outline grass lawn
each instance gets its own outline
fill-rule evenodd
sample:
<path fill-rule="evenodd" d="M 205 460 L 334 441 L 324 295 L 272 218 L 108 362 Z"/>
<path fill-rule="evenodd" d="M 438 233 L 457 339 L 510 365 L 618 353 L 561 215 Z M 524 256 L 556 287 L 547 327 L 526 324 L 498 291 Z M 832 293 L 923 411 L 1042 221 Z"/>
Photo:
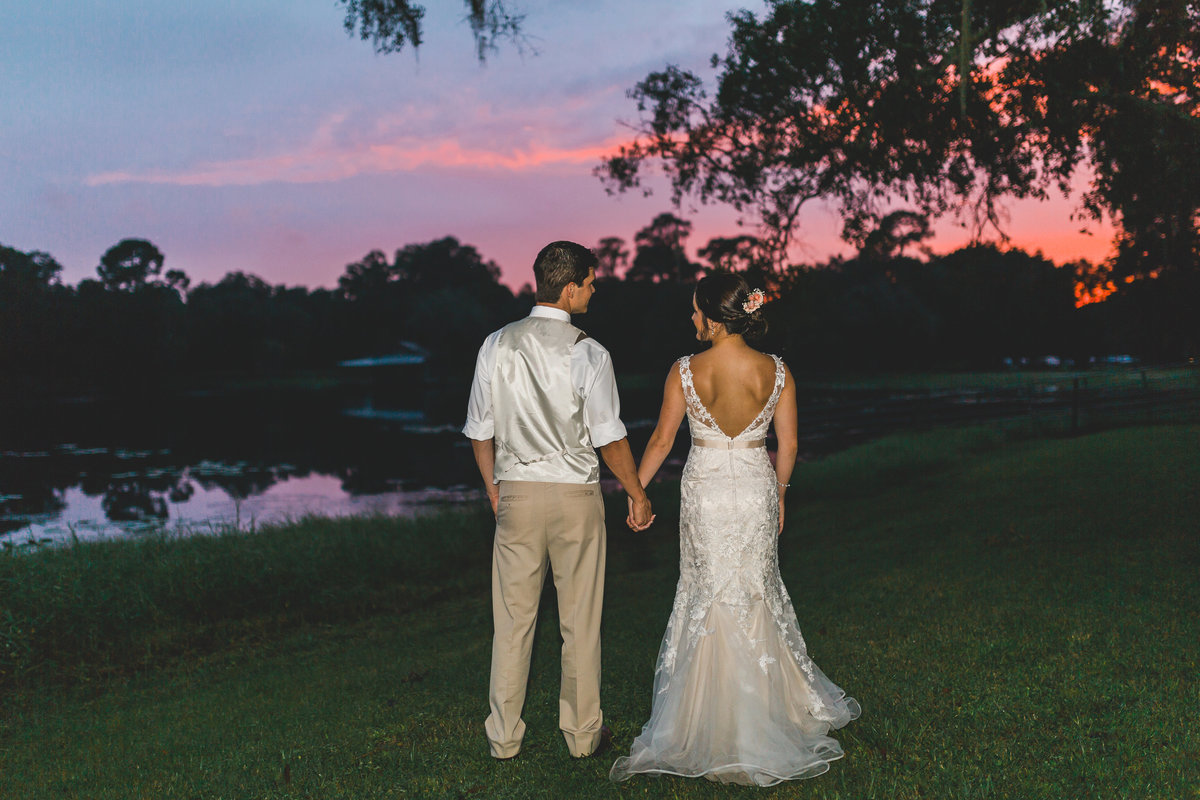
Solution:
<path fill-rule="evenodd" d="M 798 468 L 781 545 L 781 566 L 814 660 L 863 705 L 863 717 L 835 734 L 847 752 L 824 776 L 764 790 L 673 778 L 640 778 L 612 785 L 606 770 L 648 717 L 653 666 L 677 579 L 677 486 L 656 486 L 657 524 L 641 536 L 622 530 L 620 504 L 612 498 L 604 637 L 604 708 L 617 737 L 617 752 L 603 759 L 571 761 L 557 729 L 558 644 L 552 592 L 545 595 L 525 716 L 529 727 L 521 757 L 504 763 L 488 758 L 483 734 L 490 641 L 486 524 L 476 540 L 456 528 L 440 567 L 429 556 L 438 529 L 401 523 L 372 535 L 420 536 L 421 571 L 403 575 L 404 591 L 379 586 L 372 597 L 404 597 L 391 605 L 353 600 L 362 613 L 313 614 L 301 624 L 225 623 L 192 640 L 178 632 L 199 622 L 176 620 L 173 656 L 139 661 L 136 652 L 165 635 L 151 632 L 129 639 L 121 659 L 137 668 L 73 672 L 69 683 L 29 673 L 0 707 L 0 798 L 588 798 L 595 797 L 914 798 L 1200 798 L 1200 425 L 1121 429 L 1076 438 L 1014 441 L 992 430 L 950 430 L 884 439 Z M 227 640 L 212 642 L 212 631 L 229 630 Z"/>

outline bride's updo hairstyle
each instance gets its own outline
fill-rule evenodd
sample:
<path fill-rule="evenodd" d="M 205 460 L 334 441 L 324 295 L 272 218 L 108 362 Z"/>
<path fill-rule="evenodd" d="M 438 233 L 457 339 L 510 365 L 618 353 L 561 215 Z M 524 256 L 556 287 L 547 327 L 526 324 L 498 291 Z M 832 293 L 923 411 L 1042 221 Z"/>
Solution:
<path fill-rule="evenodd" d="M 739 334 L 750 340 L 758 339 L 766 333 L 767 323 L 761 306 L 748 313 L 744 307 L 753 291 L 743 276 L 735 272 L 717 271 L 709 274 L 697 283 L 695 294 L 697 306 L 706 319 L 724 324 L 729 334 Z"/>

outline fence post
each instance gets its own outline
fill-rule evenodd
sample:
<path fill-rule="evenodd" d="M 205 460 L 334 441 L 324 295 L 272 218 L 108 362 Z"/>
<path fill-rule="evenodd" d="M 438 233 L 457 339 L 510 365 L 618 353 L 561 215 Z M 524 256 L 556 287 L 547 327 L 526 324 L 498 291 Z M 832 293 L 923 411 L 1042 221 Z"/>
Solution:
<path fill-rule="evenodd" d="M 1153 423 L 1153 412 L 1147 374 L 1143 368 L 1140 372 L 1142 380 L 1143 394 L 1143 398 L 1146 410 L 1145 415 L 1145 420 L 1147 424 Z"/>
<path fill-rule="evenodd" d="M 1076 434 L 1078 430 L 1079 404 L 1079 386 L 1080 382 L 1078 377 L 1073 377 L 1071 423 L 1071 431 L 1072 435 Z"/>
<path fill-rule="evenodd" d="M 1086 402 L 1090 402 L 1089 385 L 1089 377 L 1083 377 L 1082 381 L 1080 401 L 1081 407 Z"/>

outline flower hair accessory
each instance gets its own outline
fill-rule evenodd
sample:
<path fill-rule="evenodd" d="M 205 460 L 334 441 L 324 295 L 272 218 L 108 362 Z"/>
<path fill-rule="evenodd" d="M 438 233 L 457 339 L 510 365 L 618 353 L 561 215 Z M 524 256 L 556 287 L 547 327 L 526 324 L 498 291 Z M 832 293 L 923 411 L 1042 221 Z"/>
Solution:
<path fill-rule="evenodd" d="M 742 308 L 745 313 L 750 314 L 755 312 L 762 306 L 765 301 L 765 295 L 762 289 L 753 289 L 748 293 L 747 298 L 742 304 Z"/>

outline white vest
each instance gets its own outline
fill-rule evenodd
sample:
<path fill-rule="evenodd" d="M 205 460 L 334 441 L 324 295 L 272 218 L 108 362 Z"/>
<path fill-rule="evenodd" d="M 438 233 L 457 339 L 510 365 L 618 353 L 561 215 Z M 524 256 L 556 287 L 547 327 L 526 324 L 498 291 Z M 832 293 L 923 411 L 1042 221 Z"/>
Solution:
<path fill-rule="evenodd" d="M 491 385 L 494 412 L 495 476 L 497 480 L 569 483 L 594 483 L 599 481 L 599 462 L 584 421 L 584 398 L 577 393 L 571 381 L 571 355 L 575 344 L 587 335 L 567 322 L 544 317 L 528 317 L 503 327 L 498 339 L 495 364 Z"/>

